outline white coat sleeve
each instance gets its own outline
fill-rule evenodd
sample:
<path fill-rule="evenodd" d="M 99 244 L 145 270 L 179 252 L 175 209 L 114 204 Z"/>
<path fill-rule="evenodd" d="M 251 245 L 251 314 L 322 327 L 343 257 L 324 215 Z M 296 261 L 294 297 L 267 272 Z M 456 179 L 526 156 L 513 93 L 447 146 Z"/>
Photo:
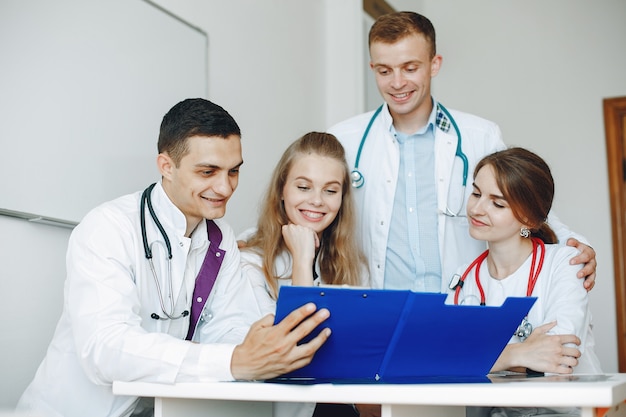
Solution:
<path fill-rule="evenodd" d="M 548 265 L 549 269 L 540 278 L 542 287 L 541 302 L 543 313 L 543 324 L 554 321 L 558 324 L 549 332 L 553 334 L 575 334 L 583 340 L 581 347 L 584 347 L 584 340 L 589 322 L 589 317 L 587 317 L 588 293 L 576 275 L 582 267 L 581 265 L 570 265 L 569 260 L 579 252 L 574 248 L 565 246 L 557 249 Z"/>
<path fill-rule="evenodd" d="M 253 253 L 249 250 L 243 250 L 241 256 L 241 262 L 242 274 L 248 282 L 253 291 L 256 305 L 262 315 L 275 314 L 276 305 L 276 301 L 272 296 L 268 287 L 265 276 L 261 269 L 262 258 L 257 254 Z"/>
<path fill-rule="evenodd" d="M 117 215 L 114 210 L 101 210 L 90 213 L 73 232 L 68 245 L 67 266 L 67 279 L 65 289 L 66 308 L 71 322 L 71 333 L 80 364 L 87 377 L 96 384 L 108 385 L 113 381 L 143 381 L 163 383 L 174 383 L 179 376 L 181 365 L 192 344 L 163 333 L 149 331 L 142 327 L 141 310 L 141 298 L 134 280 L 135 272 L 144 250 L 136 247 L 139 243 L 134 226 L 126 217 Z M 193 368 L 193 374 L 188 378 L 200 380 L 207 377 L 218 379 L 230 379 L 230 359 L 233 347 L 226 345 L 214 345 L 205 347 L 212 350 L 210 364 Z"/>

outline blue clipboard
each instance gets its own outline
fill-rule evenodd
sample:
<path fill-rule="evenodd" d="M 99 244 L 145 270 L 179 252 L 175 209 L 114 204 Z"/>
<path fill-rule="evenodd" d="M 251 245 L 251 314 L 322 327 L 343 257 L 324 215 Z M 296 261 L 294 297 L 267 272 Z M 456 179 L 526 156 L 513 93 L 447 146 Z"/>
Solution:
<path fill-rule="evenodd" d="M 309 383 L 378 383 L 461 382 L 488 382 L 487 374 L 519 325 L 535 302 L 536 297 L 509 297 L 501 307 L 481 306 L 458 306 L 445 304 L 446 295 L 398 290 L 355 289 L 342 287 L 300 287 L 282 286 L 279 293 L 275 322 L 280 321 L 293 310 L 309 302 L 330 310 L 330 317 L 304 341 L 308 340 L 325 326 L 333 330 L 330 338 L 318 351 L 310 364 L 300 369 L 273 379 L 272 382 Z"/>

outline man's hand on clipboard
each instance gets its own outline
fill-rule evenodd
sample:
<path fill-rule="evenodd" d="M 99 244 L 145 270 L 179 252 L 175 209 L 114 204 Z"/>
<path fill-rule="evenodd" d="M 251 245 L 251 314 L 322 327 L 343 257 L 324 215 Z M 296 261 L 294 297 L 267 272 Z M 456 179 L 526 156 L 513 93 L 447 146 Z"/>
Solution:
<path fill-rule="evenodd" d="M 315 304 L 309 303 L 293 311 L 281 321 L 274 326 L 274 315 L 268 315 L 253 324 L 242 344 L 235 347 L 231 362 L 231 373 L 236 380 L 260 380 L 269 379 L 293 371 L 309 364 L 317 351 L 330 336 L 331 330 L 326 328 L 308 342 L 298 345 L 298 342 L 310 333 L 330 316 L 330 312 L 326 309 L 316 310 Z"/>

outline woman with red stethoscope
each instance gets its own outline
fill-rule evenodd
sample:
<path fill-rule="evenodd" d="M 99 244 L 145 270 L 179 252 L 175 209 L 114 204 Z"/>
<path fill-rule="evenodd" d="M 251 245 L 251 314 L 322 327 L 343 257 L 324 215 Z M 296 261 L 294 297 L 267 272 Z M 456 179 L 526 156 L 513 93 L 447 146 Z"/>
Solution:
<path fill-rule="evenodd" d="M 576 276 L 581 267 L 568 262 L 577 250 L 557 243 L 556 236 L 545 220 L 552 204 L 554 184 L 549 168 L 542 158 L 523 148 L 511 148 L 487 156 L 478 163 L 474 172 L 473 191 L 468 201 L 467 208 L 470 236 L 488 242 L 488 250 L 469 265 L 459 270 L 455 280 L 451 284 L 452 291 L 448 298 L 448 303 L 463 304 L 501 305 L 507 297 L 534 296 L 538 299 L 492 368 L 492 372 L 508 370 L 529 370 L 546 373 L 601 373 L 599 361 L 593 351 L 594 342 L 591 330 L 591 316 L 588 306 L 587 292 Z"/>

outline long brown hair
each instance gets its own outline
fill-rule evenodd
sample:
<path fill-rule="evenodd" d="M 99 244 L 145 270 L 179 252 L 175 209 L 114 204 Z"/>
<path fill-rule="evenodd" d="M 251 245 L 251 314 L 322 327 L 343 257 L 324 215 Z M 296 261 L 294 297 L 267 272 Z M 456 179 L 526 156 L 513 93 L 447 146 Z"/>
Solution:
<path fill-rule="evenodd" d="M 530 228 L 532 235 L 541 239 L 546 243 L 557 243 L 558 239 L 546 221 L 552 205 L 555 190 L 553 178 L 549 167 L 543 159 L 531 151 L 518 147 L 514 147 L 496 152 L 485 157 L 476 165 L 474 172 L 474 179 L 480 169 L 487 165 L 492 167 L 498 187 L 509 204 L 516 219 Z"/>

